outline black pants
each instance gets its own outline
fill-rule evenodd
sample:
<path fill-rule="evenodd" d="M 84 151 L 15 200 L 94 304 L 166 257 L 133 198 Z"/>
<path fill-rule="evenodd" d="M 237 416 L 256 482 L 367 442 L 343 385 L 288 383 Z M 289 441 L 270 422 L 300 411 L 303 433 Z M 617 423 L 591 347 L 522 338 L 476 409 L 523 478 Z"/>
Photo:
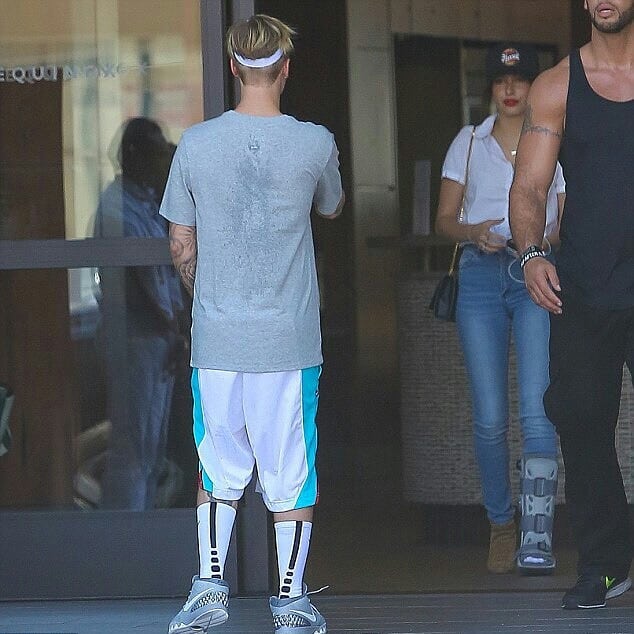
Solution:
<path fill-rule="evenodd" d="M 632 559 L 627 501 L 615 447 L 615 430 L 619 412 L 623 368 L 625 361 L 632 372 L 634 356 L 634 308 L 625 310 L 607 310 L 590 307 L 571 298 L 563 296 L 563 315 L 551 315 L 550 356 L 550 385 L 544 397 L 545 411 L 559 433 L 565 469 L 566 500 L 579 553 L 578 572 L 619 576 L 628 574 Z"/>

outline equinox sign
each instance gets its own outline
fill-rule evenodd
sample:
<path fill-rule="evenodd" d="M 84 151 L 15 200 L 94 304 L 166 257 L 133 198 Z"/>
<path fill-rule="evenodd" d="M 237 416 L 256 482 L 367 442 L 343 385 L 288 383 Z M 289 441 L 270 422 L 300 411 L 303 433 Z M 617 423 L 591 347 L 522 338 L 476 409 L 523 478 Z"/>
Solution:
<path fill-rule="evenodd" d="M 116 77 L 133 70 L 139 70 L 141 74 L 146 74 L 149 67 L 148 63 L 142 63 L 137 66 L 128 66 L 106 62 L 96 63 L 77 64 L 73 63 L 59 65 L 47 64 L 6 67 L 0 66 L 0 82 L 14 82 L 20 84 L 31 84 L 41 81 L 56 81 L 61 80 L 66 81 L 79 78 L 101 78 Z"/>

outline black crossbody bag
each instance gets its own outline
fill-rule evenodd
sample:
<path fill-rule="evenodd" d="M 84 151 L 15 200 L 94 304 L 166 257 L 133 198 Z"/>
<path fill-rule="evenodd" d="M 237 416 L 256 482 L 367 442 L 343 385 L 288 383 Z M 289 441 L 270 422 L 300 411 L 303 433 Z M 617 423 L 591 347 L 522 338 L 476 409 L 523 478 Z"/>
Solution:
<path fill-rule="evenodd" d="M 448 272 L 442 278 L 438 283 L 434 291 L 429 307 L 433 312 L 435 317 L 441 320 L 454 322 L 458 295 L 458 264 L 462 250 L 460 242 L 457 242 L 454 247 L 453 253 Z M 469 146 L 465 172 L 465 182 L 460 210 L 458 216 L 459 222 L 463 222 L 465 214 L 464 207 L 468 181 L 470 163 L 473 143 L 476 127 L 474 126 L 472 132 Z"/>

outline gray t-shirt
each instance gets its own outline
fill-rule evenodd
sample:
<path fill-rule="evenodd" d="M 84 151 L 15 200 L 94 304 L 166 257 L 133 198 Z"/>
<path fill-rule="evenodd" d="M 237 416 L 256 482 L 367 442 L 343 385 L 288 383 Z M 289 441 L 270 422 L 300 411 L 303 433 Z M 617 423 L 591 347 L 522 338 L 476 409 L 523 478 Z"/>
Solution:
<path fill-rule="evenodd" d="M 197 227 L 198 255 L 194 289 L 192 339 L 192 363 L 193 367 L 249 372 L 267 372 L 301 369 L 322 363 L 318 288 L 310 216 L 313 201 L 320 213 L 327 215 L 335 212 L 342 194 L 337 150 L 333 135 L 323 126 L 298 121 L 291 116 L 261 117 L 229 111 L 216 118 L 194 126 L 183 134 L 172 163 L 160 213 L 172 223 Z"/>

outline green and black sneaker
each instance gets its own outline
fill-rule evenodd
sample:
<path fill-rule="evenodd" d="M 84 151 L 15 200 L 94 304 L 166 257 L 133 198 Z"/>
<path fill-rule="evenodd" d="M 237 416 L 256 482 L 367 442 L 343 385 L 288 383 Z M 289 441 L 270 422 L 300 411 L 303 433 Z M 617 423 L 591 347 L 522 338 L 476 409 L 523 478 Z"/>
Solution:
<path fill-rule="evenodd" d="M 564 596 L 562 602 L 562 608 L 567 609 L 590 609 L 604 607 L 607 600 L 620 596 L 625 592 L 630 589 L 632 582 L 629 577 L 603 576 L 584 574 L 577 579 L 576 585 L 569 590 Z"/>

